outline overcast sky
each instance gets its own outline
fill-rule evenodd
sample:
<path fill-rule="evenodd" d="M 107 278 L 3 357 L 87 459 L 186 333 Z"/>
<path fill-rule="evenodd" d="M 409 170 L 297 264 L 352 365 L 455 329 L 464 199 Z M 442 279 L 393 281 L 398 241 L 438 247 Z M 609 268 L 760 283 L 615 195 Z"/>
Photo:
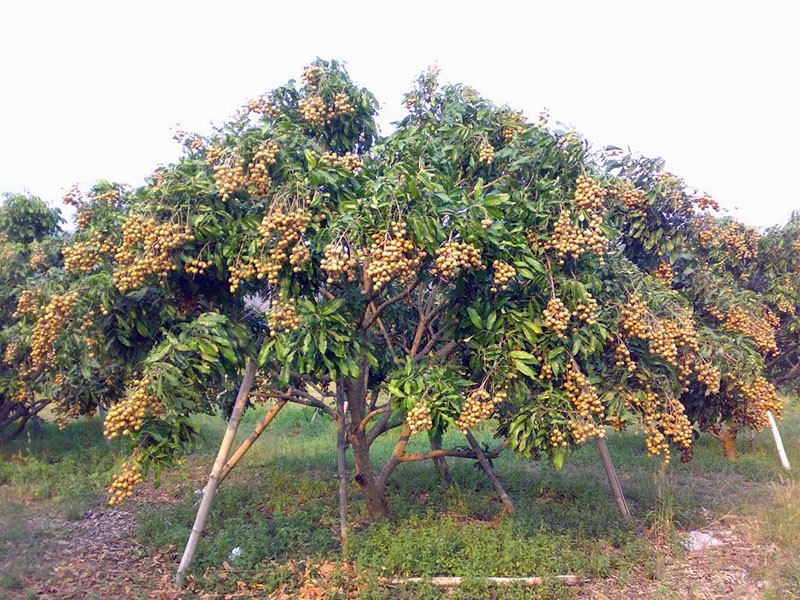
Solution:
<path fill-rule="evenodd" d="M 407 0 L 400 2 L 188 2 L 173 0 L 125 2 L 37 1 L 0 2 L 0 191 L 29 191 L 55 204 L 72 183 L 90 184 L 101 178 L 137 185 L 159 164 L 175 161 L 181 148 L 171 138 L 176 129 L 204 132 L 231 115 L 247 100 L 300 75 L 303 66 L 317 56 L 342 60 L 357 83 L 377 94 L 384 125 L 403 115 L 401 100 L 417 74 L 432 64 L 439 65 L 443 81 L 468 83 L 494 102 L 523 110 L 533 119 L 547 106 L 553 119 L 569 123 L 598 146 L 612 144 L 666 159 L 668 169 L 714 197 L 735 216 L 752 225 L 765 226 L 785 221 L 792 210 L 800 209 L 800 194 L 793 183 L 800 158 L 800 94 L 797 79 L 800 45 L 796 2 L 712 2 L 708 1 L 632 2 L 442 2 Z"/>

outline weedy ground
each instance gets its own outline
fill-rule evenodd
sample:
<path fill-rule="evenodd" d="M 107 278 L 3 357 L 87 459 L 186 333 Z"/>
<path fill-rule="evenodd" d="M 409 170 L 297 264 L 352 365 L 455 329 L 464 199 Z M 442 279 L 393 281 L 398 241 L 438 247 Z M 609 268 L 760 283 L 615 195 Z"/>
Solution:
<path fill-rule="evenodd" d="M 740 434 L 738 461 L 725 460 L 719 442 L 703 434 L 696 442 L 694 461 L 665 468 L 646 454 L 643 438 L 634 432 L 610 435 L 608 443 L 634 518 L 624 519 L 618 514 L 597 451 L 592 443 L 573 454 L 562 470 L 506 452 L 494 464 L 517 508 L 514 516 L 499 518 L 501 508 L 488 481 L 473 461 L 449 461 L 456 485 L 447 488 L 431 462 L 400 465 L 389 488 L 395 521 L 370 523 L 353 485 L 350 497 L 351 540 L 344 553 L 339 543 L 334 424 L 310 409 L 286 408 L 219 490 L 186 590 L 179 594 L 169 586 L 197 507 L 197 503 L 225 425 L 219 418 L 198 417 L 201 434 L 197 450 L 163 475 L 157 487 L 150 481 L 133 501 L 114 509 L 105 506 L 105 488 L 126 452 L 123 444 L 103 441 L 99 420 L 78 422 L 61 431 L 47 422 L 39 432 L 0 442 L 0 598 L 248 598 L 793 598 L 800 595 L 800 481 L 781 469 L 770 433 Z M 547 576 L 576 574 L 583 583 L 572 587 L 554 583 L 536 588 L 492 588 L 480 579 L 487 576 Z M 800 407 L 790 402 L 781 426 L 790 460 L 800 469 Z M 391 585 L 390 577 L 443 575 L 469 578 L 461 587 L 446 592 L 425 584 Z M 702 552 L 686 551 L 681 543 L 690 529 L 710 533 L 723 544 Z M 395 437 L 389 436 L 374 446 L 376 465 L 389 456 Z M 264 410 L 247 412 L 240 437 L 246 436 Z M 426 450 L 425 435 L 416 435 L 409 450 Z M 465 444 L 458 434 L 450 434 L 444 445 Z M 491 446 L 493 439 L 484 431 L 478 439 Z"/>

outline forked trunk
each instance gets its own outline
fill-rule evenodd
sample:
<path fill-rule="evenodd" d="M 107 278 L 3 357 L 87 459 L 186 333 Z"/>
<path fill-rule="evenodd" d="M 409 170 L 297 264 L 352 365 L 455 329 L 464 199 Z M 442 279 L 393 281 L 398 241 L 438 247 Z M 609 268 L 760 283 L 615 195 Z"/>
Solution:
<path fill-rule="evenodd" d="M 355 461 L 355 480 L 358 485 L 366 503 L 370 518 L 392 518 L 388 505 L 386 486 L 379 486 L 374 475 L 373 469 L 365 434 L 357 431 L 351 432 L 350 441 Z"/>
<path fill-rule="evenodd" d="M 350 426 L 349 439 L 355 462 L 355 480 L 366 503 L 369 516 L 374 519 L 391 517 L 386 494 L 386 488 L 377 484 L 370 456 L 370 445 L 365 431 L 360 426 L 367 413 L 367 374 L 356 380 L 345 380 L 339 381 L 345 391 L 348 410 L 350 417 Z M 365 361 L 362 365 L 362 373 L 366 373 L 366 366 Z"/>

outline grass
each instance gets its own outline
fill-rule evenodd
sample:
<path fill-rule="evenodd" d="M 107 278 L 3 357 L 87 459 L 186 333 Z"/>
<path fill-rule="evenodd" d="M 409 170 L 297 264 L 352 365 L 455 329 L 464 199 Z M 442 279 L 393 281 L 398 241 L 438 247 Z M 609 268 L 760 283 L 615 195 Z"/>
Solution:
<path fill-rule="evenodd" d="M 742 527 L 753 540 L 776 544 L 782 558 L 764 566 L 762 576 L 769 581 L 775 598 L 800 595 L 800 483 L 781 469 L 768 431 L 757 436 L 751 449 L 746 435 L 740 436 L 741 458 L 733 463 L 723 458 L 719 443 L 705 435 L 696 440 L 694 461 L 664 469 L 646 454 L 640 434 L 611 435 L 608 444 L 634 517 L 624 520 L 617 512 L 596 448 L 591 444 L 575 452 L 560 473 L 541 462 L 530 461 L 508 452 L 495 461 L 497 472 L 517 506 L 515 515 L 497 520 L 501 508 L 487 479 L 472 461 L 450 461 L 457 487 L 446 488 L 432 463 L 401 464 L 390 482 L 390 498 L 396 521 L 370 523 L 355 489 L 349 497 L 352 538 L 348 554 L 342 558 L 337 537 L 338 519 L 334 424 L 310 410 L 292 406 L 283 411 L 219 491 L 192 572 L 202 588 L 220 593 L 236 591 L 238 581 L 260 584 L 262 590 L 297 589 L 308 579 L 297 566 L 331 563 L 358 572 L 359 598 L 567 598 L 575 592 L 562 586 L 494 589 L 479 581 L 481 576 L 517 576 L 573 574 L 592 579 L 613 577 L 622 585 L 636 578 L 656 582 L 664 575 L 664 556 L 680 555 L 679 531 L 702 527 L 730 513 L 742 516 Z M 75 423 L 62 432 L 46 424 L 42 437 L 0 443 L 0 500 L 1 544 L 18 543 L 26 532 L 6 524 L 20 521 L 30 499 L 47 502 L 75 518 L 85 507 L 98 505 L 116 464 L 125 455 L 122 445 L 103 443 L 98 421 Z M 198 450 L 166 477 L 178 500 L 152 503 L 138 510 L 138 536 L 152 551 L 184 545 L 196 511 L 197 496 L 225 425 L 219 419 L 204 416 L 196 418 L 202 433 Z M 476 577 L 450 595 L 428 585 L 387 588 L 377 578 L 384 576 L 431 576 L 437 575 Z M 782 429 L 792 463 L 800 466 L 800 412 L 790 407 Z M 20 557 L 0 578 L 0 589 L 17 589 L 31 565 Z M 376 443 L 373 454 L 376 466 L 389 458 L 397 433 Z M 244 437 L 264 411 L 247 412 L 240 437 Z M 448 434 L 444 445 L 464 444 L 459 434 Z M 409 451 L 425 450 L 423 439 L 413 439 Z M 481 442 L 493 442 L 486 432 L 478 432 Z M 231 571 L 220 571 L 227 561 Z"/>

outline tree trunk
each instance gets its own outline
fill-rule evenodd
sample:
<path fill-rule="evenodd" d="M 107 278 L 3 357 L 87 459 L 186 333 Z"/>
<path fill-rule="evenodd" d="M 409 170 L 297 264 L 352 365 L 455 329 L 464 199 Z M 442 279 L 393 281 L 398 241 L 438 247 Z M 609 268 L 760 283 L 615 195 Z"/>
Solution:
<path fill-rule="evenodd" d="M 391 518 L 391 513 L 389 509 L 386 491 L 386 487 L 378 485 L 374 474 L 368 446 L 364 434 L 357 431 L 351 432 L 350 441 L 355 461 L 355 479 L 367 505 L 368 513 L 371 518 Z"/>
<path fill-rule="evenodd" d="M 709 430 L 710 434 L 722 442 L 725 456 L 730 460 L 735 460 L 737 457 L 736 444 L 736 440 L 739 427 L 728 423 L 723 423 L 722 425 Z"/>
<path fill-rule="evenodd" d="M 388 506 L 385 488 L 381 488 L 377 483 L 370 456 L 370 445 L 366 433 L 360 426 L 366 415 L 367 407 L 367 389 L 368 367 L 364 358 L 361 365 L 362 376 L 356 380 L 344 379 L 337 382 L 337 388 L 340 384 L 344 391 L 350 417 L 350 426 L 349 439 L 355 462 L 355 480 L 366 502 L 368 513 L 371 518 L 391 518 L 391 513 Z"/>

